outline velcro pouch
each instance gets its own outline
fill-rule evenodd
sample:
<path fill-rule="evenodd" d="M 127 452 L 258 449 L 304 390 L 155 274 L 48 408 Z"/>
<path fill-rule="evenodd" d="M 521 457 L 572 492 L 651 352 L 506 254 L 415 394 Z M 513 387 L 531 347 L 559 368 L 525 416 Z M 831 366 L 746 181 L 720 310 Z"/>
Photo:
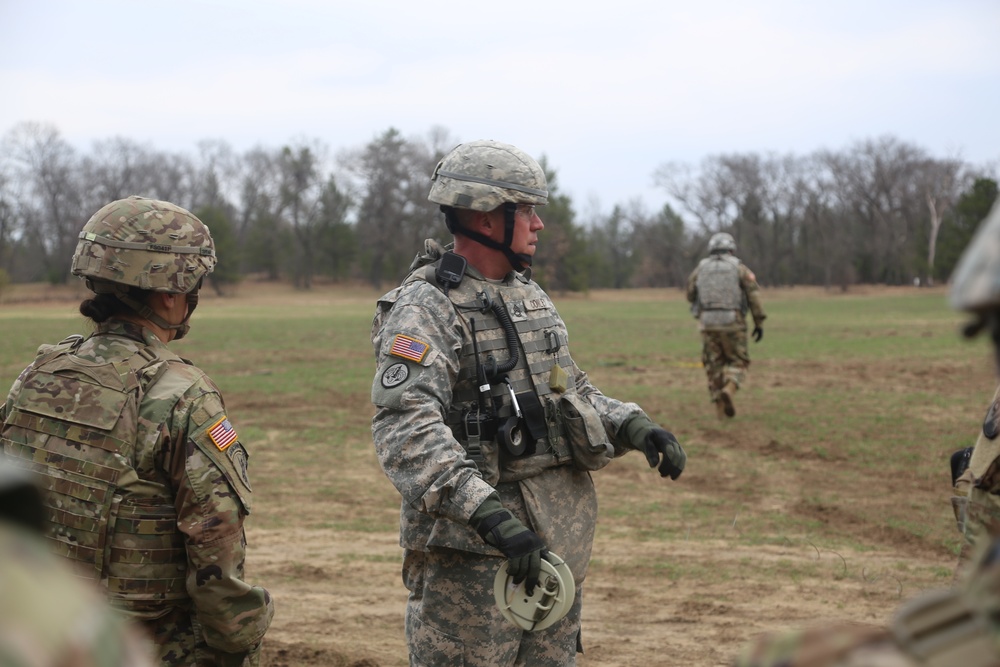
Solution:
<path fill-rule="evenodd" d="M 566 393 L 561 396 L 559 406 L 564 431 L 575 467 L 582 470 L 599 470 L 608 464 L 614 456 L 614 448 L 609 439 L 603 424 L 595 408 L 584 398 L 574 393 Z"/>

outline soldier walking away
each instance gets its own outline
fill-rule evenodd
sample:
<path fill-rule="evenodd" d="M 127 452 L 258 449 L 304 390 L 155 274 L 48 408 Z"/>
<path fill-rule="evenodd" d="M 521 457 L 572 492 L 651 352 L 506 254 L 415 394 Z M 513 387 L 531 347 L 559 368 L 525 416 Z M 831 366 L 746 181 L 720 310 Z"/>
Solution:
<path fill-rule="evenodd" d="M 55 345 L 41 345 L 33 362 L 18 377 L 0 411 L 2 448 L 9 460 L 37 473 L 45 493 L 45 530 L 49 549 L 73 562 L 83 576 L 101 584 L 112 606 L 143 626 L 155 643 L 160 664 L 174 666 L 257 665 L 260 644 L 274 613 L 269 592 L 243 581 L 246 542 L 243 524 L 252 507 L 247 452 L 228 416 L 218 387 L 203 371 L 168 350 L 167 343 L 186 336 L 202 280 L 216 265 L 214 245 L 208 228 L 190 212 L 167 202 L 131 196 L 104 206 L 84 225 L 73 259 L 72 274 L 83 277 L 94 296 L 83 301 L 78 310 L 96 325 L 90 337 L 72 336 Z"/>
<path fill-rule="evenodd" d="M 1000 665 L 1000 532 L 1000 509 L 996 495 L 1000 490 L 997 456 L 1000 452 L 991 421 L 985 437 L 980 439 L 965 472 L 971 481 L 968 500 L 967 527 L 977 526 L 966 534 L 968 542 L 958 584 L 954 588 L 925 593 L 902 605 L 887 628 L 847 623 L 761 638 L 746 648 L 733 664 L 737 667 L 989 667 Z M 964 330 L 969 337 L 987 329 L 995 354 L 1000 374 L 1000 205 L 998 201 L 967 248 L 953 272 L 950 299 L 955 308 L 972 314 L 974 319 Z"/>
<path fill-rule="evenodd" d="M 372 387 L 374 444 L 381 466 L 402 497 L 400 544 L 404 548 L 403 579 L 409 591 L 405 629 L 412 667 L 445 665 L 561 667 L 574 664 L 580 640 L 581 592 L 591 554 L 597 515 L 597 500 L 591 473 L 627 451 L 640 450 L 663 477 L 679 478 L 687 456 L 673 435 L 653 422 L 638 405 L 604 396 L 570 357 L 566 327 L 548 296 L 530 277 L 530 266 L 543 223 L 536 208 L 547 203 L 547 182 L 538 162 L 514 146 L 493 141 L 476 141 L 459 145 L 437 165 L 428 199 L 440 205 L 455 242 L 447 248 L 428 240 L 402 284 L 379 299 L 371 333 L 377 364 Z"/>
<path fill-rule="evenodd" d="M 727 233 L 716 233 L 709 240 L 709 256 L 703 259 L 689 276 L 687 286 L 687 299 L 692 305 L 692 313 L 698 320 L 703 342 L 702 361 L 707 375 L 710 397 L 720 418 L 736 416 L 734 396 L 743 383 L 750 363 L 747 340 L 746 312 L 749 308 L 754 320 L 753 339 L 759 343 L 763 336 L 762 325 L 766 317 L 761 301 L 755 275 L 735 256 L 736 246 L 733 237 Z"/>

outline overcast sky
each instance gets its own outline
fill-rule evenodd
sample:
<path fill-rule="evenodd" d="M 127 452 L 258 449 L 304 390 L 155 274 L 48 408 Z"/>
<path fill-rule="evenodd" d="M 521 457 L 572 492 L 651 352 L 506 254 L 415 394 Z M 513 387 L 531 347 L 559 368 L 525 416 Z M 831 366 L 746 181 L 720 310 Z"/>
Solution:
<path fill-rule="evenodd" d="M 534 1 L 340 0 L 0 0 L 0 135 L 21 121 L 51 122 L 72 145 L 86 153 L 94 140 L 124 137 L 158 149 L 194 153 L 198 140 L 221 138 L 240 151 L 259 146 L 275 148 L 300 139 L 322 139 L 333 151 L 360 147 L 393 126 L 409 137 L 423 137 L 435 126 L 446 128 L 457 142 L 485 138 L 514 143 L 536 157 L 545 156 L 579 209 L 596 200 L 604 208 L 638 198 L 654 209 L 667 200 L 653 185 L 653 172 L 665 162 L 699 163 L 705 156 L 741 152 L 805 155 L 819 149 L 846 149 L 857 141 L 889 135 L 924 148 L 934 157 L 960 157 L 975 164 L 1000 160 L 1000 0 L 690 0 Z"/>

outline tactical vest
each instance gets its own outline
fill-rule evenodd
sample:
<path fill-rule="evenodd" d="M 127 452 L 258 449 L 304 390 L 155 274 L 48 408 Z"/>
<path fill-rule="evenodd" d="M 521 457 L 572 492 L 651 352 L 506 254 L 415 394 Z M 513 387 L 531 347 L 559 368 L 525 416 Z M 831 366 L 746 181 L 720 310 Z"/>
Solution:
<path fill-rule="evenodd" d="M 714 255 L 700 262 L 696 283 L 698 297 L 699 317 L 704 327 L 724 326 L 736 322 L 736 311 L 745 311 L 745 304 L 739 278 L 739 260 L 731 255 Z"/>
<path fill-rule="evenodd" d="M 165 483 L 139 479 L 135 466 L 139 408 L 145 392 L 167 371 L 169 364 L 184 362 L 163 348 L 142 347 L 124 361 L 90 362 L 74 354 L 85 340 L 75 335 L 54 346 L 43 346 L 21 383 L 0 434 L 4 454 L 39 474 L 45 492 L 48 540 L 52 551 L 77 563 L 81 576 L 102 582 L 117 607 L 138 613 L 164 609 L 166 603 L 188 599 L 184 580 L 187 566 L 183 539 L 178 530 L 173 495 Z"/>
<path fill-rule="evenodd" d="M 460 352 L 460 370 L 452 394 L 452 403 L 444 421 L 480 467 L 484 477 L 490 483 L 514 481 L 536 475 L 548 468 L 571 463 L 573 458 L 565 434 L 564 420 L 559 405 L 562 392 L 575 392 L 574 366 L 569 355 L 565 327 L 547 296 L 535 284 L 515 282 L 500 289 L 488 282 L 466 277 L 460 285 L 449 290 L 447 294 L 468 334 Z M 504 374 L 507 383 L 497 376 L 490 381 L 489 396 L 481 399 L 477 377 L 478 363 L 491 361 L 501 366 L 511 358 L 506 330 L 490 304 L 497 303 L 507 315 L 516 337 L 517 363 Z M 521 456 L 512 456 L 498 445 L 496 429 L 515 416 L 515 400 L 520 410 L 529 444 Z M 475 418 L 484 401 L 494 410 L 495 424 L 477 432 Z M 435 285 L 436 263 L 415 270 L 405 282 L 424 280 Z M 475 345 L 472 331 L 475 326 Z"/>

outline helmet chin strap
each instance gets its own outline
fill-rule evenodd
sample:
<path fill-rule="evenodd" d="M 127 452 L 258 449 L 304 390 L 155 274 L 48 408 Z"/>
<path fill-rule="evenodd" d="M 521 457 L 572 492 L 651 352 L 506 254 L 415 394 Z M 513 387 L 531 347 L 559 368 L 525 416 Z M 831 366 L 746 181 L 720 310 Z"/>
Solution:
<path fill-rule="evenodd" d="M 453 234 L 460 234 L 489 248 L 501 251 L 509 262 L 513 270 L 520 272 L 532 265 L 532 257 L 527 254 L 514 252 L 511 247 L 513 237 L 517 204 L 507 202 L 503 204 L 504 214 L 504 242 L 500 243 L 478 232 L 470 230 L 462 225 L 458 224 L 453 218 L 453 214 L 445 213 L 446 221 L 449 231 Z"/>
<path fill-rule="evenodd" d="M 106 283 L 102 281 L 92 281 L 89 277 L 86 281 L 88 288 L 98 294 L 103 293 L 111 293 L 140 316 L 163 329 L 176 331 L 173 340 L 179 340 L 185 337 L 190 330 L 190 318 L 198 304 L 199 297 L 198 293 L 202 283 L 201 279 L 192 291 L 185 294 L 187 308 L 187 312 L 183 320 L 178 324 L 172 324 L 168 322 L 147 305 L 135 299 L 130 295 L 128 287 L 115 283 Z"/>

